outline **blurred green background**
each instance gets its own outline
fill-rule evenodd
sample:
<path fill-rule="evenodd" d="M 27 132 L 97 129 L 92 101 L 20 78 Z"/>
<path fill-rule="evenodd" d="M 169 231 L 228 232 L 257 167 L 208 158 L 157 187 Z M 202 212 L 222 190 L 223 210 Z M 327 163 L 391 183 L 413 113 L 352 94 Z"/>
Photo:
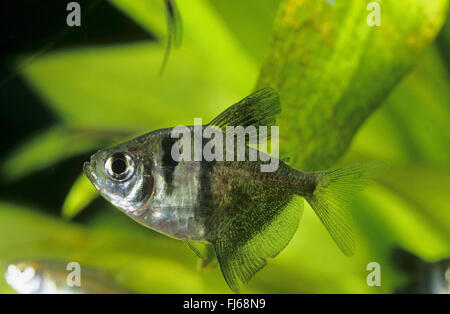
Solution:
<path fill-rule="evenodd" d="M 287 248 L 252 279 L 242 292 L 265 293 L 392 293 L 408 281 L 408 275 L 392 263 L 392 248 L 402 248 L 430 262 L 450 257 L 450 23 L 444 23 L 448 13 L 448 1 L 381 1 L 381 27 L 369 27 L 366 22 L 368 1 L 274 0 L 179 0 L 178 4 L 183 20 L 183 45 L 172 52 L 163 77 L 157 77 L 165 51 L 166 21 L 163 0 L 112 0 L 91 10 L 80 28 L 42 37 L 44 42 L 2 54 L 2 75 L 8 79 L 0 85 L 1 121 L 6 127 L 2 136 L 0 191 L 0 272 L 4 271 L 8 261 L 28 258 L 73 261 L 111 273 L 120 284 L 136 292 L 153 293 L 230 293 L 218 268 L 207 271 L 197 269 L 197 258 L 183 242 L 171 239 L 137 224 L 101 199 L 81 172 L 82 164 L 95 151 L 138 134 L 163 127 L 192 124 L 194 117 L 202 117 L 205 122 L 250 93 L 257 87 L 272 86 L 280 91 L 283 112 L 279 122 L 281 157 L 291 157 L 290 165 L 303 170 L 324 170 L 343 164 L 367 160 L 383 160 L 389 162 L 389 169 L 359 196 L 352 205 L 358 235 L 357 253 L 349 259 L 341 253 L 310 208 L 306 208 L 297 233 Z M 366 264 L 377 261 L 381 266 L 381 287 L 368 287 Z M 37 52 L 57 37 L 73 39 L 68 45 L 56 46 L 42 54 Z M 14 292 L 0 277 L 0 293 Z M 66 14 L 63 8 L 60 18 L 62 29 Z M 120 21 L 129 32 L 113 25 Z"/>

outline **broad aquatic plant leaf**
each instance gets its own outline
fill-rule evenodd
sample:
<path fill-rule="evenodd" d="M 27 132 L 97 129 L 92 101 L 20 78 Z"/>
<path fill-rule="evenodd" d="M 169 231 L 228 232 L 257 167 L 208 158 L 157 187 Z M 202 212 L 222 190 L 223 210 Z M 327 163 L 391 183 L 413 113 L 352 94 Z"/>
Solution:
<path fill-rule="evenodd" d="M 61 127 L 55 127 L 47 130 L 29 140 L 20 146 L 3 162 L 1 167 L 2 179 L 7 180 L 11 180 L 18 179 L 34 171 L 48 167 L 56 162 L 84 152 L 93 149 L 97 146 L 98 141 L 94 138 L 77 133 Z"/>
<path fill-rule="evenodd" d="M 81 211 L 88 205 L 97 197 L 100 196 L 98 192 L 92 184 L 87 178 L 82 172 L 71 188 L 66 198 L 62 207 L 62 216 L 66 218 L 70 219 L 77 215 Z"/>
<path fill-rule="evenodd" d="M 306 170 L 313 170 L 329 168 L 345 153 L 355 133 L 368 116 L 380 105 L 385 98 L 416 61 L 423 49 L 438 33 L 447 15 L 448 1 L 444 0 L 430 1 L 426 0 L 392 1 L 378 1 L 381 8 L 381 26 L 368 26 L 367 17 L 373 12 L 366 10 L 366 1 L 350 1 L 284 0 L 281 5 L 275 23 L 274 33 L 268 54 L 261 70 L 258 87 L 271 86 L 279 90 L 283 109 L 279 123 L 282 127 L 280 137 L 283 143 L 289 143 L 281 146 L 282 155 L 292 156 L 294 165 Z"/>
<path fill-rule="evenodd" d="M 258 63 L 262 61 L 267 51 L 276 13 L 281 0 L 250 0 L 207 0 L 213 8 L 214 7 L 224 22 L 241 44 Z"/>
<path fill-rule="evenodd" d="M 45 99 L 47 104 L 58 114 L 64 124 L 73 127 L 117 129 L 135 129 L 147 131 L 177 123 L 184 124 L 193 123 L 193 117 L 209 115 L 211 118 L 216 111 L 211 110 L 214 105 L 234 101 L 233 92 L 237 87 L 236 82 L 228 82 L 225 89 L 223 83 L 224 78 L 215 64 L 209 64 L 211 71 L 198 71 L 202 64 L 209 63 L 202 55 L 192 52 L 183 60 L 173 57 L 167 67 L 163 79 L 157 78 L 160 65 L 159 53 L 165 48 L 154 43 L 138 43 L 128 45 L 63 52 L 42 58 L 31 65 L 25 71 L 26 77 L 39 94 Z M 178 52 L 191 48 L 186 43 Z M 247 83 L 237 89 L 248 88 L 252 83 Z"/>
<path fill-rule="evenodd" d="M 449 72 L 450 68 L 450 11 L 449 14 L 447 18 L 447 20 L 440 33 L 437 39 L 437 43 L 442 56 L 447 66 L 447 69 Z"/>
<path fill-rule="evenodd" d="M 19 179 L 36 171 L 44 169 L 56 163 L 87 151 L 93 150 L 139 133 L 135 131 L 120 129 L 80 128 L 74 127 L 54 126 L 29 139 L 20 145 L 7 156 L 0 169 L 3 179 L 9 181 Z"/>

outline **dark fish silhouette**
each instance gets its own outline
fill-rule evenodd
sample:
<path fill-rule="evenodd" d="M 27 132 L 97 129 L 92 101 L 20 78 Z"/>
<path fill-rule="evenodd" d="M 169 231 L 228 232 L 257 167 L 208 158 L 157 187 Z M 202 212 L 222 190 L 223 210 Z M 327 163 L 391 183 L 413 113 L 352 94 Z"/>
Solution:
<path fill-rule="evenodd" d="M 423 294 L 450 294 L 450 258 L 445 259 L 435 262 L 429 262 L 425 261 L 413 254 L 402 249 L 397 248 L 393 250 L 392 259 L 396 267 L 400 268 L 407 276 L 407 282 L 402 286 L 397 288 L 395 292 L 398 293 L 410 293 L 414 294 L 418 293 Z"/>

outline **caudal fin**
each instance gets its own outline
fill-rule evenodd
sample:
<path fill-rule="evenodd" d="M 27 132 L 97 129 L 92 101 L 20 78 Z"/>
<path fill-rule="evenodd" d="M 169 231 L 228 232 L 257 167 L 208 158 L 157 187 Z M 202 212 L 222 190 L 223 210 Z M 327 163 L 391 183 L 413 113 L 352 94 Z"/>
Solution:
<path fill-rule="evenodd" d="M 326 172 L 318 172 L 314 174 L 317 176 L 317 185 L 313 193 L 305 198 L 306 199 L 327 229 L 333 239 L 344 254 L 350 256 L 354 254 L 355 248 L 353 221 L 352 217 L 347 207 L 356 192 L 361 191 L 381 169 L 385 167 L 384 162 L 372 161 L 347 166 Z"/>

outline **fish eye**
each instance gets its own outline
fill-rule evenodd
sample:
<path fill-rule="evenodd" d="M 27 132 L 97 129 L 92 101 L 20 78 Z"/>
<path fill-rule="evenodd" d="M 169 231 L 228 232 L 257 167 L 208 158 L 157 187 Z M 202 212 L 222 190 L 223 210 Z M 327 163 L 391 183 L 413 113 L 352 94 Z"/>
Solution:
<path fill-rule="evenodd" d="M 112 180 L 122 182 L 128 180 L 133 175 L 134 171 L 134 162 L 130 155 L 125 153 L 114 153 L 107 158 L 105 164 L 105 172 Z"/>

